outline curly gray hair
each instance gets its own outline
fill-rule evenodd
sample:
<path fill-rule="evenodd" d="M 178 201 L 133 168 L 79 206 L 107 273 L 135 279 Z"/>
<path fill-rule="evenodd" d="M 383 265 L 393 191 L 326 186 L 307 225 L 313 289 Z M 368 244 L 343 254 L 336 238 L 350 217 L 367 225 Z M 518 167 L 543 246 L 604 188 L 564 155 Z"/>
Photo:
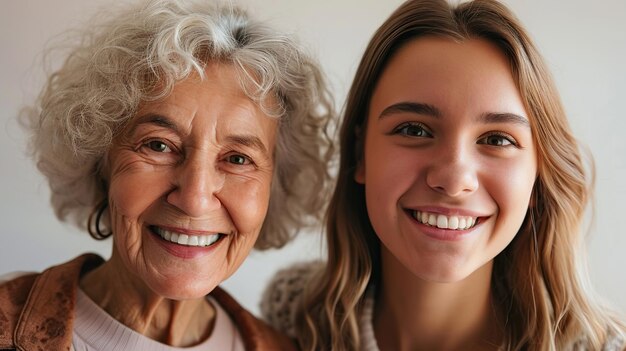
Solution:
<path fill-rule="evenodd" d="M 140 103 L 165 97 L 171 92 L 174 85 L 195 72 L 203 78 L 205 64 L 216 61 L 231 64 L 238 69 L 241 87 L 270 115 L 280 119 L 275 156 L 275 170 L 268 213 L 255 248 L 262 249 L 282 246 L 302 227 L 317 223 L 322 215 L 331 181 L 328 171 L 333 152 L 333 144 L 327 130 L 334 117 L 332 101 L 317 65 L 293 40 L 249 18 L 245 12 L 235 6 L 165 0 L 155 0 L 125 8 L 98 25 L 90 24 L 90 30 L 81 33 L 81 42 L 72 49 L 63 65 L 50 76 L 36 103 L 26 115 L 33 134 L 31 145 L 39 170 L 47 177 L 51 190 L 51 202 L 59 220 L 70 220 L 83 228 L 89 227 L 88 218 L 93 208 L 106 199 L 107 189 L 101 175 L 104 159 L 112 140 L 135 114 Z M 271 96 L 279 105 L 265 106 L 261 103 Z"/>

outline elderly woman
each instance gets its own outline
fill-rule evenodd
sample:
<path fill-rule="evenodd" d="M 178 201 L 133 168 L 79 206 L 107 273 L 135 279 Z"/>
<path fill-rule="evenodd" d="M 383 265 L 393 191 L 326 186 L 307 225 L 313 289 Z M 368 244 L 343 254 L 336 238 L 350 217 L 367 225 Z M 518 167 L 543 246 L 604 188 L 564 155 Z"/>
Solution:
<path fill-rule="evenodd" d="M 113 238 L 112 256 L 108 261 L 89 253 L 38 274 L 24 275 L 0 285 L 0 349 L 41 350 L 172 350 L 180 348 L 220 350 L 289 350 L 291 342 L 248 313 L 217 285 L 234 273 L 254 246 L 259 249 L 282 246 L 297 229 L 320 217 L 329 181 L 327 165 L 332 145 L 325 132 L 333 110 L 318 67 L 288 38 L 252 20 L 238 8 L 176 1 L 155 1 L 123 9 L 84 35 L 60 69 L 51 75 L 35 107 L 31 111 L 32 144 L 38 167 L 49 180 L 55 212 L 61 220 L 71 220 L 86 228 L 95 239 Z"/>

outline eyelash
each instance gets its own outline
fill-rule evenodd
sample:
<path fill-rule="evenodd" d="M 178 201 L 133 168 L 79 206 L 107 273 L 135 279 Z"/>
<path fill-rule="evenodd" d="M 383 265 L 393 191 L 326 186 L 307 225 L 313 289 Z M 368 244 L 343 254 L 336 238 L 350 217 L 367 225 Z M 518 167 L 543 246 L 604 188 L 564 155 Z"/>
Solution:
<path fill-rule="evenodd" d="M 173 147 L 171 147 L 169 143 L 160 139 L 150 139 L 146 140 L 141 143 L 141 147 L 145 147 L 149 149 L 151 152 L 162 153 L 171 153 L 175 151 Z M 151 144 L 153 144 L 154 143 L 159 143 L 165 146 L 168 150 L 169 151 L 160 151 L 153 149 Z"/>
<path fill-rule="evenodd" d="M 231 164 L 238 166 L 243 166 L 254 165 L 254 163 L 251 158 L 244 154 L 240 153 L 233 152 L 233 153 L 228 154 L 225 159 Z M 239 163 L 231 162 L 232 157 L 240 157 L 244 159 L 245 160 L 243 164 Z"/>
<path fill-rule="evenodd" d="M 489 138 L 496 137 L 501 138 L 500 141 L 503 139 L 507 141 L 510 145 L 495 145 L 484 142 L 483 144 L 490 146 L 501 147 L 508 147 L 510 146 L 519 147 L 519 145 L 517 141 L 510 135 L 506 133 L 500 132 L 492 132 L 480 138 L 479 141 L 485 140 L 485 141 Z"/>
<path fill-rule="evenodd" d="M 396 127 L 392 132 L 392 134 L 397 134 L 408 137 L 432 137 L 432 134 L 427 130 L 426 126 L 421 123 L 411 122 L 406 122 Z M 413 135 L 408 133 L 407 130 L 410 127 L 415 127 L 419 128 L 419 132 L 426 135 Z"/>
<path fill-rule="evenodd" d="M 148 152 L 153 152 L 159 154 L 167 154 L 172 153 L 176 151 L 174 147 L 169 145 L 171 144 L 161 139 L 147 139 L 140 144 L 140 148 L 147 148 Z M 254 166 L 255 164 L 252 158 L 243 153 L 233 150 L 228 152 L 224 159 L 228 163 L 235 166 Z M 160 151 L 153 149 L 154 143 L 158 143 L 164 146 L 168 151 Z M 244 163 L 233 162 L 233 158 L 238 157 L 242 158 Z"/>
<path fill-rule="evenodd" d="M 432 137 L 432 135 L 424 124 L 416 122 L 405 122 L 395 128 L 392 132 L 392 134 L 398 134 L 407 137 Z M 489 146 L 502 147 L 508 147 L 510 146 L 519 147 L 519 143 L 510 135 L 506 133 L 495 131 L 497 132 L 492 132 L 480 138 L 479 141 L 486 140 L 493 137 L 498 137 L 505 140 L 510 144 L 506 145 L 497 145 L 489 144 L 486 142 L 481 143 Z M 407 132 L 408 127 L 417 127 L 422 135 L 412 135 Z"/>

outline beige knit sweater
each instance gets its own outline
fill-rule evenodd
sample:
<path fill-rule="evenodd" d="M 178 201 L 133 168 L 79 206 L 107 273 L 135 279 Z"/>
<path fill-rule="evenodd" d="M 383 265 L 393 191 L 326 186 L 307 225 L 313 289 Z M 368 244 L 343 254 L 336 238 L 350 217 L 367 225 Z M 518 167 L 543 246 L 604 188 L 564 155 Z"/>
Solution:
<path fill-rule="evenodd" d="M 311 281 L 313 275 L 323 269 L 325 263 L 318 261 L 295 264 L 289 268 L 280 271 L 273 277 L 263 295 L 261 302 L 261 313 L 264 319 L 272 326 L 292 338 L 297 339 L 295 327 L 295 314 L 304 289 Z M 379 351 L 373 329 L 374 289 L 370 286 L 363 301 L 363 309 L 359 321 L 361 351 Z M 602 349 L 593 351 L 626 351 L 626 340 L 622 337 L 615 335 L 608 340 Z M 567 351 L 591 351 L 580 341 Z"/>

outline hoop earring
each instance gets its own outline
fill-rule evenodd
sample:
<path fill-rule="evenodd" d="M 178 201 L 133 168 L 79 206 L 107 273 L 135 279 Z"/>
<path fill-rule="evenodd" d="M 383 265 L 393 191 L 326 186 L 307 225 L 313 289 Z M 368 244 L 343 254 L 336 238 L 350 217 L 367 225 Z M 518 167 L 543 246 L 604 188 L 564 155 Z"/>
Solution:
<path fill-rule="evenodd" d="M 103 230 L 100 227 L 100 221 L 104 212 L 108 206 L 108 202 L 107 199 L 104 199 L 94 207 L 94 209 L 89 216 L 88 221 L 88 232 L 94 239 L 98 240 L 102 240 L 106 239 L 112 235 L 112 231 L 110 229 L 107 233 L 101 231 Z M 92 225 L 94 218 L 95 215 L 95 221 L 94 225 Z"/>

